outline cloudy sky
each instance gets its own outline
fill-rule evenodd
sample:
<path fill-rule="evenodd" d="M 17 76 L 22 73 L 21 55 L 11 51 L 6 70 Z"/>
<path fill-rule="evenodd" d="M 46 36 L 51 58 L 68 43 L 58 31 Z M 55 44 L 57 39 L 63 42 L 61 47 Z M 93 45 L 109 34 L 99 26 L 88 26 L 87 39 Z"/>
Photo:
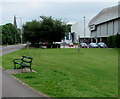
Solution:
<path fill-rule="evenodd" d="M 0 25 L 8 23 L 13 23 L 13 16 L 15 15 L 17 18 L 17 24 L 19 28 L 24 22 L 30 21 L 34 19 L 40 20 L 39 16 L 43 15 L 48 16 L 52 16 L 53 18 L 62 19 L 63 21 L 67 21 L 69 23 L 73 23 L 73 24 L 79 21 L 83 22 L 83 18 L 85 15 L 86 19 L 86 23 L 88 23 L 90 20 L 91 19 L 103 9 L 109 7 L 114 6 L 118 4 L 118 1 L 116 0 L 115 1 L 113 0 L 115 2 L 96 2 L 98 1 L 91 2 L 87 1 L 87 2 L 54 2 L 21 2 L 0 2 L 0 6 L 1 10 L 0 10 L 2 14 L 0 14 L 0 18 L 2 18 L 2 21 L 0 21 Z"/>

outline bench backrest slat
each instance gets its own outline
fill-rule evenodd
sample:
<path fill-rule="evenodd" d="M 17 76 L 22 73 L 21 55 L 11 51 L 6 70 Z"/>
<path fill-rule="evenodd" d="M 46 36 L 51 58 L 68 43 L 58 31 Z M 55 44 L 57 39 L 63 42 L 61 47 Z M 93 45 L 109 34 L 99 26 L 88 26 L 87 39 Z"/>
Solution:
<path fill-rule="evenodd" d="M 31 57 L 23 56 L 21 57 L 23 57 L 22 60 L 23 62 L 30 63 L 32 62 L 32 58 Z"/>
<path fill-rule="evenodd" d="M 23 56 L 22 55 L 23 58 L 32 59 L 31 57 Z"/>

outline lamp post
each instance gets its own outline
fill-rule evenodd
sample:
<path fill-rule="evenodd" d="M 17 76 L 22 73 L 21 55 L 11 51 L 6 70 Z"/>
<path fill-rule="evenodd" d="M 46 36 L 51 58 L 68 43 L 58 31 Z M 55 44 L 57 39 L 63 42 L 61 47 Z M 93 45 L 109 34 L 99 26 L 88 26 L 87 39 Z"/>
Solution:
<path fill-rule="evenodd" d="M 85 16 L 83 17 L 84 19 L 84 44 L 85 42 Z"/>
<path fill-rule="evenodd" d="M 78 37 L 78 53 L 80 50 L 80 34 Z"/>

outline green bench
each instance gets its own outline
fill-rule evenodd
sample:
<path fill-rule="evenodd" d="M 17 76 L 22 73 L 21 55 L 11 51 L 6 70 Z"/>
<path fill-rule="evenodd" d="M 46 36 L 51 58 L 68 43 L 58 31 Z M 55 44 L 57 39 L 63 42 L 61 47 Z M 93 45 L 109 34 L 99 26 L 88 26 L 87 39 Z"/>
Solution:
<path fill-rule="evenodd" d="M 33 58 L 25 56 L 21 56 L 23 57 L 20 59 L 17 58 L 13 60 L 14 65 L 14 69 L 22 69 L 20 70 L 24 71 L 22 70 L 27 67 L 28 68 L 30 68 L 31 73 L 32 71 L 32 66 L 31 68 Z M 17 65 L 19 65 L 19 67 L 17 68 Z"/>

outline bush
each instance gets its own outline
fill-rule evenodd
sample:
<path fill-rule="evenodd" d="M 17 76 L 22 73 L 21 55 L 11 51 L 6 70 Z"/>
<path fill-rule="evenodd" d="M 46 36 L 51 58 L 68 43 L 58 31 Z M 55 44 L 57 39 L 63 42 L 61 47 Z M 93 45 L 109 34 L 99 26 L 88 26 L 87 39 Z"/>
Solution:
<path fill-rule="evenodd" d="M 72 43 L 75 45 L 78 45 L 78 43 L 76 42 Z"/>
<path fill-rule="evenodd" d="M 107 46 L 110 48 L 112 48 L 112 36 L 109 36 L 107 39 Z"/>
<path fill-rule="evenodd" d="M 60 48 L 60 44 L 51 44 L 53 43 L 49 44 L 43 44 L 33 43 L 35 44 L 31 44 L 30 47 L 41 48 L 41 46 L 46 46 L 48 48 Z"/>
<path fill-rule="evenodd" d="M 116 41 L 116 47 L 119 48 L 120 48 L 120 34 L 117 34 L 116 39 L 115 43 Z"/>
<path fill-rule="evenodd" d="M 46 44 L 47 48 L 60 48 L 60 44 Z"/>
<path fill-rule="evenodd" d="M 118 35 L 113 35 L 108 37 L 107 40 L 107 44 L 109 48 L 120 48 L 120 41 L 119 43 L 120 39 L 120 34 L 116 34 Z"/>

